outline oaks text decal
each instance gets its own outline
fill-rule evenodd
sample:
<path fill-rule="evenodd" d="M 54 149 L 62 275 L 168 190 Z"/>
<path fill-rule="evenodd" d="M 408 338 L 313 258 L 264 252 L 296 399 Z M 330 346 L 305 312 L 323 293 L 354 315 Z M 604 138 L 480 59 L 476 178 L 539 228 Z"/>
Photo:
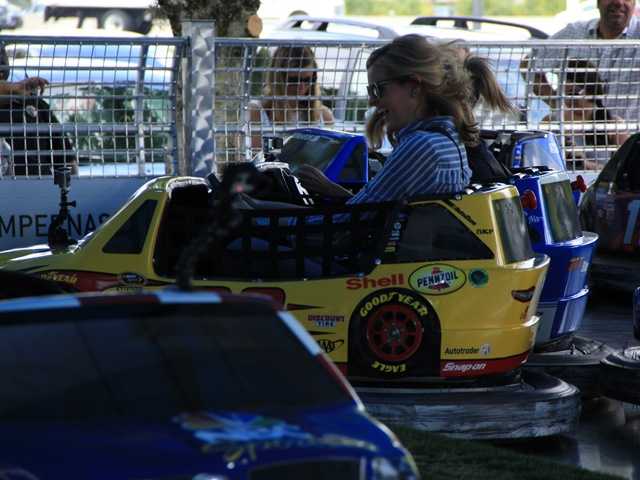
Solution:
<path fill-rule="evenodd" d="M 47 237 L 49 225 L 58 215 L 36 214 L 22 214 L 20 215 L 10 215 L 0 216 L 0 238 L 5 237 Z M 101 213 L 96 217 L 91 214 L 70 214 L 67 222 L 65 226 L 72 237 L 82 236 L 94 230 L 110 216 L 106 213 Z"/>
<path fill-rule="evenodd" d="M 411 274 L 409 278 L 409 283 L 412 288 L 419 292 L 431 295 L 439 295 L 448 294 L 456 291 L 466 284 L 466 274 L 461 270 L 455 267 L 443 264 L 433 264 L 421 267 Z"/>

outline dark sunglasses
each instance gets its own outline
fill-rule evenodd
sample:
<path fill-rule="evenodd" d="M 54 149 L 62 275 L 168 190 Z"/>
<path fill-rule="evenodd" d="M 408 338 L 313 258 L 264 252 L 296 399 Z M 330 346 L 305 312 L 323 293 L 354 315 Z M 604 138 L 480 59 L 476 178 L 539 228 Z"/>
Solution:
<path fill-rule="evenodd" d="M 287 74 L 286 79 L 287 83 L 296 84 L 309 83 L 307 84 L 315 83 L 317 79 L 317 75 L 315 73 L 311 76 L 304 76 L 296 74 Z"/>
<path fill-rule="evenodd" d="M 367 91 L 368 95 L 371 100 L 378 100 L 382 98 L 384 94 L 384 88 L 385 86 L 394 82 L 402 82 L 410 80 L 412 78 L 406 75 L 376 82 L 372 84 L 367 85 Z"/>

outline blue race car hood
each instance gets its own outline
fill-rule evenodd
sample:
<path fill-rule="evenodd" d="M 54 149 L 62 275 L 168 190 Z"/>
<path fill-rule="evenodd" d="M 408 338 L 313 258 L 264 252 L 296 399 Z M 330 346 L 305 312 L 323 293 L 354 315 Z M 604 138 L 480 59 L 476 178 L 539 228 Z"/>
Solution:
<path fill-rule="evenodd" d="M 375 425 L 363 413 L 354 414 L 354 407 L 295 416 L 263 415 L 253 413 L 207 412 L 179 415 L 164 422 L 146 422 L 117 419 L 97 422 L 4 421 L 0 430 L 0 471 L 18 472 L 16 478 L 58 479 L 65 478 L 118 479 L 189 479 L 200 473 L 225 475 L 228 479 L 247 478 L 250 471 L 276 464 L 281 468 L 284 461 L 308 461 L 310 469 L 317 470 L 323 464 L 340 461 L 345 463 L 341 468 L 357 468 L 362 457 L 402 455 L 402 450 L 395 445 L 383 429 Z"/>

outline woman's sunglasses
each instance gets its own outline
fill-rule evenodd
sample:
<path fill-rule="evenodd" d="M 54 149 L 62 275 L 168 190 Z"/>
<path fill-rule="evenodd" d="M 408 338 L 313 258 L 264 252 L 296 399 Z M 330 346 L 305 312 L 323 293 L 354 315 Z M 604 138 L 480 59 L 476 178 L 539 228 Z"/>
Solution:
<path fill-rule="evenodd" d="M 384 93 L 385 86 L 394 82 L 403 82 L 411 79 L 411 76 L 406 75 L 376 82 L 372 84 L 367 85 L 366 89 L 370 100 L 378 100 L 383 97 Z"/>
<path fill-rule="evenodd" d="M 317 75 L 315 73 L 311 76 L 305 76 L 297 74 L 287 74 L 286 79 L 287 83 L 294 84 L 301 84 L 306 83 L 308 84 L 315 83 L 317 79 Z"/>

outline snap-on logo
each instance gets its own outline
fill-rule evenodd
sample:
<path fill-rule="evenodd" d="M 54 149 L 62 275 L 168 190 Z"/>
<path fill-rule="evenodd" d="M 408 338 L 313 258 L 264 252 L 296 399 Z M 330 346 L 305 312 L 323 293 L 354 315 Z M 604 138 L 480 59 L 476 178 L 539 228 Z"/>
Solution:
<path fill-rule="evenodd" d="M 446 362 L 442 368 L 442 373 L 451 375 L 452 374 L 465 374 L 471 372 L 476 372 L 485 370 L 487 366 L 487 362 Z"/>
<path fill-rule="evenodd" d="M 435 264 L 422 267 L 413 272 L 409 278 L 409 284 L 415 290 L 422 293 L 432 295 L 439 295 L 448 294 L 456 291 L 462 287 L 466 282 L 466 274 L 461 270 L 455 267 L 443 264 Z"/>

